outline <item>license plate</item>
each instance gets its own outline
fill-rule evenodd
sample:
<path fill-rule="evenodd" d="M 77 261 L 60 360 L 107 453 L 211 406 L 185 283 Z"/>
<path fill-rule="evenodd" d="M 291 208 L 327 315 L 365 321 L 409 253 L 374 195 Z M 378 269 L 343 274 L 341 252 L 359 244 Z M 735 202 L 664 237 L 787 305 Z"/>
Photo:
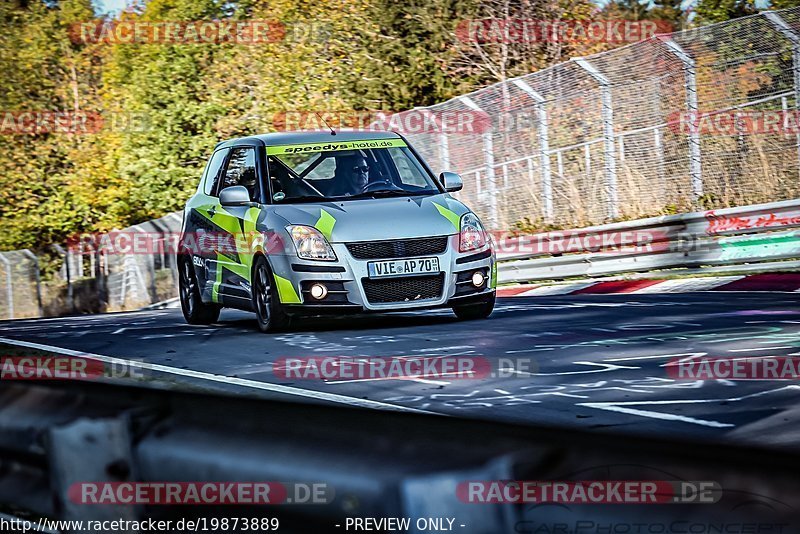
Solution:
<path fill-rule="evenodd" d="M 422 258 L 384 261 L 368 262 L 368 273 L 370 278 L 376 278 L 398 276 L 403 276 L 435 273 L 439 273 L 439 259 L 435 257 L 429 258 Z"/>

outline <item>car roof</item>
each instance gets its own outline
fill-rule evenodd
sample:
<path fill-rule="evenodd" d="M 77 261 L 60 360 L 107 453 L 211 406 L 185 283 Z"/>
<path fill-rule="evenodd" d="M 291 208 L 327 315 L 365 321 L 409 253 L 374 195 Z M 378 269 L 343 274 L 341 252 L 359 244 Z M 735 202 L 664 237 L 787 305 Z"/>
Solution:
<path fill-rule="evenodd" d="M 295 131 L 268 133 L 233 139 L 221 142 L 216 145 L 215 149 L 237 146 L 271 146 L 316 143 L 330 141 L 353 141 L 362 140 L 395 139 L 401 138 L 400 134 L 390 131 L 337 131 L 335 137 L 328 129 L 318 131 Z"/>

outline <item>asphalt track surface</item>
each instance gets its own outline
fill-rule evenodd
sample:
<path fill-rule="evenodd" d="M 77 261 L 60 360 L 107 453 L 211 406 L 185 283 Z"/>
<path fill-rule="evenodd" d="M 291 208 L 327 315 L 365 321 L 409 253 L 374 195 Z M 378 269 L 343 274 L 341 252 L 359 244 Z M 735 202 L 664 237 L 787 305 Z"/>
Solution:
<path fill-rule="evenodd" d="M 769 447 L 795 447 L 800 441 L 800 381 L 673 380 L 663 365 L 676 358 L 694 355 L 737 357 L 800 355 L 800 293 L 731 292 L 646 295 L 576 295 L 560 297 L 502 298 L 489 320 L 460 322 L 447 310 L 306 320 L 291 332 L 267 335 L 258 332 L 253 315 L 233 310 L 223 310 L 219 323 L 208 327 L 188 326 L 177 309 L 50 319 L 0 322 L 0 338 L 68 350 L 65 354 L 87 353 L 129 359 L 147 367 L 146 373 L 166 377 L 173 386 L 222 388 L 241 394 L 415 410 L 482 419 L 501 420 L 641 434 L 753 443 Z M 470 380 L 423 379 L 315 380 L 283 379 L 274 372 L 272 364 L 282 357 L 335 356 L 367 357 L 373 356 L 480 356 L 496 363 L 501 357 L 535 362 L 536 367 L 503 376 Z"/>

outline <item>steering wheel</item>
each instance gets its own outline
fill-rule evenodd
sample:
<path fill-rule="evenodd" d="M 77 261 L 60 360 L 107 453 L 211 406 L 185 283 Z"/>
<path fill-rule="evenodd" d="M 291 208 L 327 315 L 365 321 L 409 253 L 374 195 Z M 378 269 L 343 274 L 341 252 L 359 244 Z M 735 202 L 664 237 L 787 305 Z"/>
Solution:
<path fill-rule="evenodd" d="M 404 190 L 388 180 L 382 179 L 374 182 L 370 182 L 363 187 L 362 191 L 364 193 L 385 189 L 391 190 L 404 191 Z"/>

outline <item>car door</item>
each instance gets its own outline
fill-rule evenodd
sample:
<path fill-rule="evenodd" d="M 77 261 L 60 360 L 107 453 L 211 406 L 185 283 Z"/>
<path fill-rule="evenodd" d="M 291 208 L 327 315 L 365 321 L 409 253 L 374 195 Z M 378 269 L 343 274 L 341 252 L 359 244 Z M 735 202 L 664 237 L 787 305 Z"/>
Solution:
<path fill-rule="evenodd" d="M 226 162 L 225 169 L 220 178 L 219 191 L 232 186 L 244 186 L 249 192 L 252 205 L 246 206 L 227 206 L 217 205 L 211 219 L 224 233 L 227 240 L 221 239 L 219 249 L 216 254 L 215 277 L 213 283 L 216 288 L 217 301 L 227 306 L 249 309 L 251 302 L 251 274 L 254 248 L 253 241 L 257 238 L 256 223 L 261 212 L 262 192 L 262 183 L 257 160 L 257 147 L 232 147 Z"/>
<path fill-rule="evenodd" d="M 191 255 L 191 259 L 203 302 L 217 302 L 215 290 L 213 283 L 215 276 L 215 268 L 217 260 L 215 237 L 220 234 L 220 229 L 213 221 L 213 214 L 219 207 L 219 200 L 217 194 L 219 183 L 229 152 L 229 148 L 223 148 L 215 151 L 210 158 L 200 185 L 196 193 L 189 201 L 186 207 L 187 224 L 183 238 L 186 248 Z"/>

